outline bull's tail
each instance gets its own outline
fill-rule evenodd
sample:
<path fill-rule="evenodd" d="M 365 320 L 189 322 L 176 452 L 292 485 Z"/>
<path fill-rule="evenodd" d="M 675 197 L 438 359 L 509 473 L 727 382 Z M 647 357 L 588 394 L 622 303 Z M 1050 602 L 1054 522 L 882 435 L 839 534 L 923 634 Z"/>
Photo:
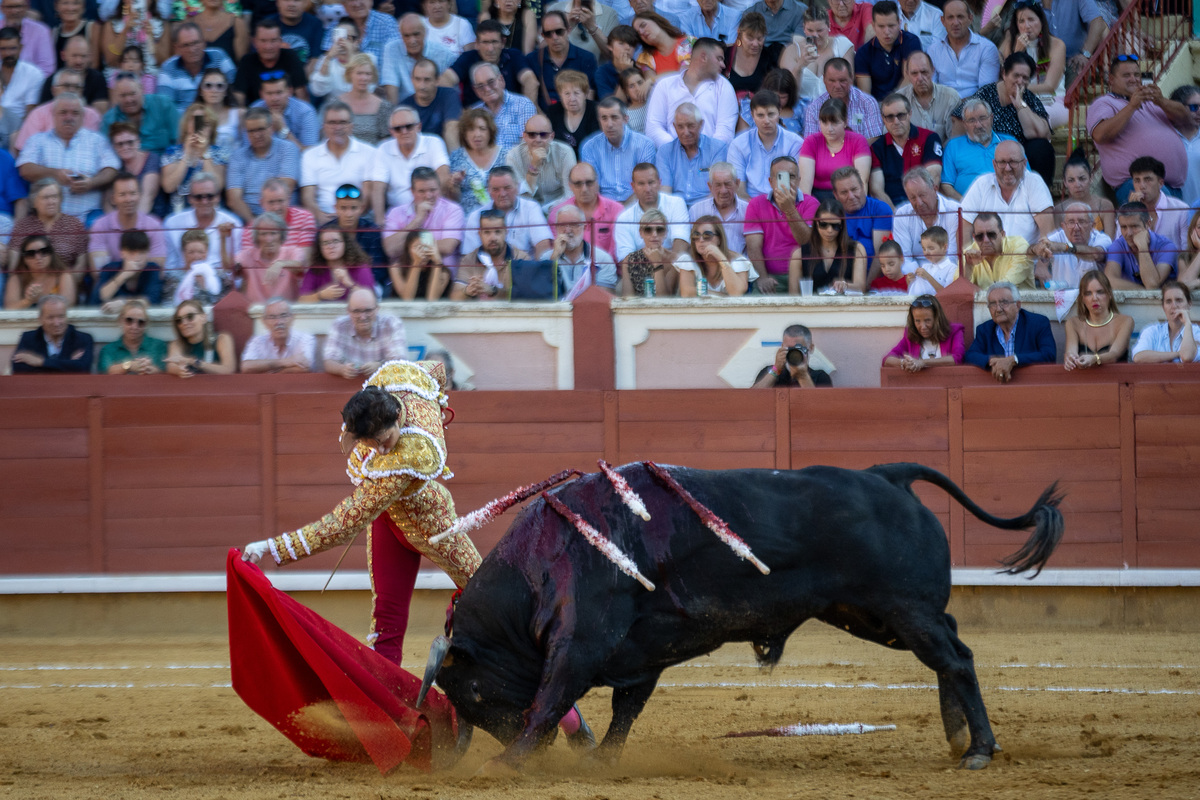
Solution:
<path fill-rule="evenodd" d="M 1003 574 L 1016 574 L 1034 569 L 1033 578 L 1038 575 L 1061 540 L 1064 527 L 1062 515 L 1059 506 L 1063 498 L 1056 481 L 1045 490 L 1027 513 L 1013 518 L 1001 518 L 984 511 L 957 485 L 945 475 L 931 468 L 916 463 L 898 463 L 873 466 L 869 471 L 902 488 L 910 489 L 913 482 L 919 480 L 931 483 L 941 488 L 978 519 L 995 527 L 1012 530 L 1034 528 L 1033 533 L 1020 549 L 1001 560 Z"/>

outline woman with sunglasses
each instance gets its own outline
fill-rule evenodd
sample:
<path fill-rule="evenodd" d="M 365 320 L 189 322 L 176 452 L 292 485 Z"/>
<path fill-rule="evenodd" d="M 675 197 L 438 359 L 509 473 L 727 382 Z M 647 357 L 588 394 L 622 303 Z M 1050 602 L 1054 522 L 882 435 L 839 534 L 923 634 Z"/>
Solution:
<path fill-rule="evenodd" d="M 137 126 L 128 122 L 115 122 L 110 126 L 108 136 L 114 152 L 121 161 L 122 171 L 134 176 L 138 179 L 141 196 L 138 208 L 139 213 L 147 214 L 152 213 L 161 218 L 169 211 L 165 195 L 160 198 L 161 177 L 160 172 L 160 160 L 158 154 L 144 150 L 141 146 L 141 137 Z M 107 210 L 114 210 L 110 196 L 106 193 Z"/>
<path fill-rule="evenodd" d="M 157 374 L 163 371 L 167 354 L 167 342 L 145 335 L 148 322 L 147 304 L 143 300 L 135 299 L 124 302 L 118 313 L 122 334 L 120 338 L 104 346 L 99 354 L 98 371 L 102 374 L 120 375 L 125 374 Z"/>
<path fill-rule="evenodd" d="M 201 105 L 217 118 L 215 145 L 231 152 L 238 146 L 240 132 L 241 110 L 238 106 L 228 80 L 220 68 L 210 67 L 203 72 L 194 103 Z"/>
<path fill-rule="evenodd" d="M 797 161 L 799 168 L 799 187 L 802 194 L 810 194 L 822 201 L 833 199 L 831 175 L 842 167 L 853 166 L 859 173 L 865 187 L 869 185 L 872 158 L 869 142 L 864 136 L 848 128 L 847 106 L 841 99 L 830 98 L 821 105 L 819 116 L 819 132 L 808 135 L 802 144 Z"/>
<path fill-rule="evenodd" d="M 1048 121 L 1051 128 L 1060 127 L 1068 123 L 1068 112 L 1064 104 L 1065 90 L 1066 49 L 1063 40 L 1051 35 L 1046 14 L 1040 0 L 1017 0 L 1010 24 L 999 46 L 1000 58 L 1007 59 L 1013 52 L 1025 52 L 1035 61 L 1035 69 L 1028 90 L 1039 97 L 1048 114 Z"/>
<path fill-rule="evenodd" d="M 964 337 L 965 330 L 963 325 L 950 322 L 936 297 L 929 295 L 920 295 L 912 301 L 907 316 L 904 334 L 900 340 L 883 359 L 883 366 L 899 367 L 912 374 L 932 366 L 961 364 L 965 351 Z"/>
<path fill-rule="evenodd" d="M 694 297 L 698 295 L 697 286 L 701 278 L 707 281 L 708 293 L 733 297 L 744 295 L 748 289 L 752 266 L 747 258 L 728 249 L 724 228 L 719 218 L 714 215 L 702 215 L 693 224 L 690 239 L 689 251 L 680 255 L 673 263 L 677 271 L 680 297 Z"/>
<path fill-rule="evenodd" d="M 325 228 L 318 231 L 311 263 L 300 284 L 298 302 L 307 303 L 342 300 L 354 286 L 362 286 L 374 290 L 375 284 L 369 258 L 358 244 L 352 231 L 345 231 L 338 228 Z"/>
<path fill-rule="evenodd" d="M 1102 270 L 1090 270 L 1080 278 L 1074 314 L 1065 320 L 1066 339 L 1064 364 L 1065 370 L 1084 369 L 1125 360 L 1134 323 L 1133 318 L 1120 313 L 1108 278 Z"/>
<path fill-rule="evenodd" d="M 26 237 L 19 251 L 17 268 L 5 287 L 4 308 L 8 310 L 34 308 L 41 297 L 52 294 L 61 296 L 69 307 L 75 304 L 77 291 L 74 277 L 55 253 L 49 238 L 43 235 Z"/>
<path fill-rule="evenodd" d="M 203 104 L 195 103 L 181 116 L 179 123 L 179 140 L 182 144 L 169 146 L 161 157 L 161 190 L 167 195 L 173 211 L 177 213 L 185 209 L 193 176 L 200 173 L 209 173 L 217 178 L 220 185 L 224 185 L 225 173 L 230 157 L 230 150 L 215 144 L 213 140 L 218 122 L 216 114 Z"/>
<path fill-rule="evenodd" d="M 620 265 L 622 297 L 642 297 L 646 295 L 645 283 L 646 279 L 654 279 L 654 296 L 670 296 L 674 294 L 678 277 L 676 270 L 667 268 L 674 262 L 674 254 L 664 246 L 668 230 L 667 216 L 657 209 L 651 209 L 643 214 L 639 222 L 639 232 L 644 246 L 628 254 Z"/>
<path fill-rule="evenodd" d="M 20 251 L 27 237 L 40 235 L 50 237 L 54 243 L 54 249 L 65 268 L 81 281 L 87 276 L 87 244 L 88 238 L 86 229 L 76 217 L 62 213 L 63 187 L 53 178 L 46 177 L 35 181 L 30 188 L 28 196 L 32 207 L 31 212 L 14 223 L 10 240 L 9 257 L 9 273 L 15 272 L 20 258 Z"/>
<path fill-rule="evenodd" d="M 172 320 L 177 337 L 169 343 L 166 371 L 179 377 L 186 378 L 198 374 L 232 374 L 237 369 L 234 342 L 230 334 L 224 332 L 218 333 L 213 330 L 202 304 L 195 299 L 182 301 L 175 309 Z"/>
<path fill-rule="evenodd" d="M 849 237 L 845 226 L 843 206 L 835 200 L 827 200 L 820 205 L 815 215 L 814 234 L 810 242 L 795 250 L 790 260 L 788 281 L 789 293 L 800 294 L 800 279 L 812 279 L 814 293 L 829 288 L 841 295 L 848 290 L 863 293 L 866 286 L 866 252 L 862 244 Z"/>

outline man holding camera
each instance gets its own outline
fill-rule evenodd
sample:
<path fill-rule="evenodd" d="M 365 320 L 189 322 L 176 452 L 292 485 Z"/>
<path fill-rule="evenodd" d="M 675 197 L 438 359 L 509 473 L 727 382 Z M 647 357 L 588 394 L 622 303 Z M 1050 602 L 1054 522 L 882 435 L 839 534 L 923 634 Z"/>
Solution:
<path fill-rule="evenodd" d="M 760 371 L 752 388 L 794 387 L 799 388 L 832 387 L 832 382 L 828 372 L 810 367 L 809 358 L 812 348 L 812 333 L 805 325 L 796 324 L 788 327 L 783 332 L 782 343 L 776 353 L 774 364 L 764 368 Z"/>

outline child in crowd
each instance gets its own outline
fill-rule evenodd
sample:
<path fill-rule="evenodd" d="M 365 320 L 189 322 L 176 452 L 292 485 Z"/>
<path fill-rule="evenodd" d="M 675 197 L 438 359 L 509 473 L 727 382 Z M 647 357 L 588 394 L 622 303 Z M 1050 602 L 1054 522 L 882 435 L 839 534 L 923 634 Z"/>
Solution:
<path fill-rule="evenodd" d="M 221 292 L 221 282 L 217 267 L 208 261 L 209 251 L 209 239 L 205 230 L 197 228 L 185 231 L 181 238 L 181 249 L 184 261 L 184 270 L 174 294 L 175 304 L 194 299 L 206 304 L 213 302 L 218 298 Z"/>
<path fill-rule="evenodd" d="M 141 47 L 134 45 L 125 47 L 121 57 L 119 70 L 110 70 L 107 76 L 107 85 L 112 88 L 117 76 L 125 71 L 137 76 L 146 95 L 155 93 L 157 82 L 155 75 L 147 73 L 145 67 L 145 55 Z"/>
<path fill-rule="evenodd" d="M 163 291 L 162 265 L 147 261 L 151 247 L 149 236 L 143 230 L 130 230 L 122 233 L 119 243 L 120 260 L 107 263 L 101 268 L 90 302 L 102 306 L 105 313 L 115 313 L 120 306 L 130 299 L 140 299 L 155 305 L 161 302 Z"/>
<path fill-rule="evenodd" d="M 924 257 L 928 262 L 928 266 L 918 266 L 913 274 L 909 275 L 909 294 L 915 296 L 927 294 L 934 295 L 954 280 L 958 270 L 954 262 L 947 258 L 947 252 L 949 239 L 947 231 L 942 226 L 931 226 L 919 237 Z"/>
<path fill-rule="evenodd" d="M 907 294 L 909 290 L 908 281 L 903 272 L 903 251 L 899 244 L 891 239 L 882 242 L 876 254 L 876 261 L 879 266 L 880 272 L 869 285 L 869 292 L 876 294 Z"/>

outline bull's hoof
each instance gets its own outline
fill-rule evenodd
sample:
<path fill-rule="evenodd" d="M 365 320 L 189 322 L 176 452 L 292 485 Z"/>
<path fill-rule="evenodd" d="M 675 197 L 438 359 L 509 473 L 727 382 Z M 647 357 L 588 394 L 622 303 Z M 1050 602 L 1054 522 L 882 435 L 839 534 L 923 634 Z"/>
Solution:
<path fill-rule="evenodd" d="M 495 778 L 517 778 L 520 774 L 516 768 L 507 762 L 498 757 L 489 760 L 482 765 L 476 773 L 477 776 Z"/>
<path fill-rule="evenodd" d="M 959 765 L 959 769 L 976 770 L 984 769 L 989 765 L 992 760 L 991 755 L 979 754 L 970 755 L 964 756 Z"/>

